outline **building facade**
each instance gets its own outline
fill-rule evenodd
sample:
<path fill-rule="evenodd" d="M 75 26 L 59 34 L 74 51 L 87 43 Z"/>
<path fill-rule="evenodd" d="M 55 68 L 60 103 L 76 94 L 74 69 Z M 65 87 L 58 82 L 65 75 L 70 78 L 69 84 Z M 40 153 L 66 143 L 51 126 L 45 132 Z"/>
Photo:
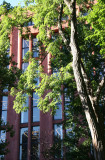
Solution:
<path fill-rule="evenodd" d="M 64 119 L 64 95 L 61 96 L 62 102 L 62 104 L 58 104 L 59 108 L 54 116 L 51 115 L 51 113 L 44 113 L 37 108 L 37 104 L 38 96 L 34 91 L 31 98 L 27 96 L 27 98 L 26 103 L 29 108 L 29 109 L 19 114 L 17 114 L 13 108 L 13 102 L 14 98 L 7 92 L 9 91 L 4 91 L 4 95 L 1 98 L 1 111 L 0 109 L 1 118 L 5 123 L 5 125 L 8 121 L 10 125 L 13 125 L 13 130 L 14 128 L 15 133 L 14 137 L 10 137 L 9 133 L 4 133 L 2 129 L 0 132 L 0 139 L 4 141 L 5 141 L 6 138 L 9 142 L 8 146 L 9 152 L 6 156 L 1 156 L 1 159 L 10 160 L 42 160 L 46 159 L 44 154 L 46 150 L 52 146 L 54 139 L 54 135 L 59 137 L 61 140 L 63 137 L 63 132 L 62 122 Z M 19 30 L 16 28 L 14 28 L 11 35 L 10 36 L 10 55 L 14 54 L 13 60 L 17 63 L 19 69 L 22 69 L 23 73 L 25 71 L 28 65 L 28 62 L 24 62 L 23 58 L 27 51 L 33 51 L 33 57 L 37 59 L 39 55 L 39 48 L 35 47 L 37 43 L 36 35 L 38 34 L 38 30 L 33 28 L 31 23 L 30 22 L 29 27 L 32 33 L 28 35 L 29 39 L 30 40 L 25 40 L 24 33 L 22 37 L 19 34 Z M 51 56 L 52 55 L 48 54 L 43 61 L 42 64 L 44 67 L 44 72 L 48 74 L 51 74 L 50 60 Z M 41 78 L 37 78 L 36 80 L 39 85 L 40 79 Z"/>

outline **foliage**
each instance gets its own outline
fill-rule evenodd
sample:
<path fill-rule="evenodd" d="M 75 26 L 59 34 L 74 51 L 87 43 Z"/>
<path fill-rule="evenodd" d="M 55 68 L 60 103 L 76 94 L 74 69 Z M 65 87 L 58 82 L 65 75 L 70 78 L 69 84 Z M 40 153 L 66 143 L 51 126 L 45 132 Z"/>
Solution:
<path fill-rule="evenodd" d="M 71 105 L 71 108 L 69 105 L 67 111 L 65 111 L 67 116 L 66 115 L 65 125 L 66 131 L 66 135 L 64 139 L 64 143 L 65 151 L 64 157 L 65 155 L 66 159 L 71 159 L 69 158 L 76 160 L 91 159 L 90 149 L 91 141 L 88 125 L 86 121 L 85 116 L 83 112 L 83 110 L 81 110 L 81 106 L 75 106 L 75 110 Z"/>
<path fill-rule="evenodd" d="M 22 107 L 26 100 L 26 94 L 31 95 L 33 90 L 37 92 L 40 98 L 39 99 L 38 107 L 45 112 L 52 111 L 52 113 L 55 113 L 57 108 L 57 103 L 61 101 L 59 96 L 62 95 L 64 91 L 63 92 L 62 86 L 69 89 L 70 97 L 73 97 L 72 106 L 70 109 L 71 119 L 69 117 L 69 125 L 74 124 L 76 120 L 76 124 L 74 128 L 74 136 L 71 141 L 74 143 L 76 141 L 74 148 L 73 149 L 70 143 L 69 147 L 72 148 L 72 153 L 68 156 L 78 156 L 79 151 L 77 147 L 77 143 L 80 137 L 80 133 L 83 133 L 82 127 L 77 125 L 78 121 L 77 119 L 74 118 L 78 111 L 79 107 L 76 107 L 81 105 L 80 100 L 78 96 L 76 85 L 74 78 L 72 67 L 72 59 L 71 50 L 68 51 L 67 46 L 70 42 L 70 36 L 71 32 L 70 19 L 71 13 L 66 5 L 63 0 L 36 0 L 34 5 L 28 5 L 28 3 L 33 1 L 26 1 L 27 8 L 21 8 L 20 6 L 16 7 L 8 12 L 8 15 L 4 15 L 0 23 L 0 48 L 2 48 L 3 44 L 7 42 L 6 38 L 10 32 L 12 28 L 12 26 L 16 26 L 22 32 L 25 21 L 27 23 L 31 18 L 34 22 L 34 27 L 37 27 L 39 29 L 39 33 L 37 36 L 38 40 L 44 45 L 45 53 L 45 57 L 49 52 L 52 56 L 51 63 L 52 70 L 56 70 L 59 71 L 55 74 L 50 75 L 43 73 L 43 69 L 39 67 L 35 59 L 29 59 L 30 63 L 31 62 L 26 71 L 20 76 L 18 84 L 16 89 L 12 88 L 11 94 L 15 96 L 16 94 L 16 98 L 14 102 L 14 108 L 18 114 L 21 111 L 26 110 L 28 106 Z M 93 6 L 93 10 L 90 9 L 89 13 L 85 18 L 83 12 L 87 10 L 86 3 L 88 1 L 82 0 L 78 0 L 77 3 L 79 4 L 83 3 L 84 8 L 77 17 L 77 29 L 78 43 L 81 53 L 81 60 L 85 68 L 88 77 L 91 82 L 89 83 L 90 91 L 92 88 L 94 97 L 97 93 L 97 87 L 99 83 L 104 75 L 104 61 L 105 35 L 104 31 L 105 27 L 104 13 L 105 5 L 103 1 L 98 1 L 100 2 Z M 68 44 L 66 45 L 60 33 L 58 34 L 54 31 L 54 27 L 58 25 L 60 11 L 60 7 L 61 3 L 63 6 L 63 10 L 60 21 L 61 21 L 62 28 L 64 24 L 68 23 L 68 28 L 62 29 Z M 38 76 L 42 79 L 39 86 L 35 85 L 37 80 L 35 80 Z M 89 143 L 84 142 L 82 146 L 88 146 Z M 29 17 L 26 11 L 30 10 L 32 14 L 31 13 Z M 29 30 L 26 26 L 26 30 L 29 34 Z M 103 99 L 100 95 L 100 101 Z M 104 107 L 104 103 L 102 103 L 102 108 Z M 80 132 L 77 130 L 79 126 Z M 88 24 L 84 22 L 87 20 Z M 86 132 L 88 132 L 87 129 L 86 127 Z M 2 5 L 1 8 L 3 10 Z M 8 16 L 11 15 L 11 17 Z"/>
<path fill-rule="evenodd" d="M 65 118 L 63 122 L 64 136 L 63 140 L 59 135 L 54 136 L 54 142 L 53 146 L 52 146 L 43 153 L 45 158 L 49 160 L 56 159 L 63 159 L 70 160 L 68 159 L 78 160 L 82 160 L 87 159 L 85 160 L 93 159 L 92 151 L 92 143 L 91 141 L 89 129 L 85 117 L 83 110 L 78 104 L 80 104 L 81 105 L 78 97 L 75 97 L 73 92 L 70 92 L 69 87 L 65 88 L 64 93 L 66 99 L 65 104 L 65 112 L 64 110 Z M 59 127 L 60 123 L 58 126 Z M 90 152 L 91 149 L 91 154 Z"/>
<path fill-rule="evenodd" d="M 85 116 L 80 106 L 77 106 L 75 110 L 74 110 L 69 104 L 67 112 L 66 110 L 65 112 L 67 116 L 64 122 L 64 128 L 66 132 L 66 133 L 63 140 L 62 140 L 57 136 L 54 137 L 54 143 L 52 147 L 50 149 L 46 151 L 45 156 L 48 160 L 53 159 L 63 159 L 70 160 L 68 159 L 79 160 L 84 160 L 84 159 L 88 160 L 92 158 L 92 156 L 90 153 L 91 140 L 89 131 L 88 126 L 86 122 Z M 92 153 L 92 150 L 91 151 Z"/>
<path fill-rule="evenodd" d="M 20 113 L 20 111 L 28 109 L 27 108 L 27 106 L 24 106 L 23 108 L 23 104 L 25 104 L 27 96 L 26 98 L 26 94 L 29 95 L 31 95 L 33 88 L 34 90 L 37 86 L 35 85 L 36 81 L 36 79 L 38 76 L 38 62 L 34 59 L 30 59 L 31 64 L 30 64 L 25 72 L 20 76 L 17 88 L 15 89 L 16 88 L 11 88 L 11 94 L 12 96 L 16 96 L 16 98 L 14 102 L 14 106 L 13 108 L 17 111 L 15 112 Z"/>
<path fill-rule="evenodd" d="M 4 90 L 2 89 L 6 89 L 10 90 L 11 87 L 16 85 L 13 83 L 16 82 L 21 73 L 21 71 L 18 71 L 20 70 L 16 67 L 16 63 L 12 60 L 13 56 L 11 57 L 9 57 L 9 55 L 7 51 L 5 51 L 7 50 L 2 48 L 2 50 L 0 52 L 0 85 L 1 83 L 0 88 L 0 92 Z M 9 70 L 9 65 L 11 62 L 12 66 Z"/>
<path fill-rule="evenodd" d="M 93 11 L 92 9 L 91 14 L 89 14 L 86 18 L 89 24 L 90 23 L 92 27 L 92 28 L 94 31 L 94 33 L 89 35 L 87 38 L 90 39 L 97 39 L 97 41 L 96 45 L 99 45 L 101 47 L 100 54 L 105 55 L 104 46 L 105 48 L 105 24 L 104 26 L 105 22 L 105 17 L 104 19 L 105 15 L 105 2 L 99 1 L 99 3 L 97 3 L 97 4 L 93 6 Z"/>
<path fill-rule="evenodd" d="M 21 73 L 21 71 L 17 68 L 16 64 L 17 65 L 15 61 L 13 61 L 13 59 L 14 55 L 12 53 L 12 56 L 9 56 L 10 48 L 11 43 L 10 45 L 9 35 L 12 28 L 13 24 L 10 18 L 9 16 L 8 18 L 8 13 L 12 11 L 13 9 L 10 4 L 4 1 L 3 5 L 0 6 L 0 16 L 2 13 L 0 24 L 0 95 L 3 90 L 4 89 L 8 89 L 9 91 L 11 87 L 14 86 L 15 86 L 15 85 L 14 81 L 15 83 L 19 77 Z M 11 64 L 11 68 L 9 70 L 9 64 Z M 3 21 L 2 19 L 3 17 Z M 4 14 L 5 13 L 7 14 Z"/>
<path fill-rule="evenodd" d="M 4 122 L 0 120 L 0 133 L 2 130 L 4 135 L 5 134 L 9 132 L 11 138 L 12 136 L 13 138 L 15 131 L 14 133 L 13 126 L 11 126 L 8 122 L 6 125 L 3 123 Z M 7 147 L 9 143 L 6 138 L 5 140 L 1 139 L 0 139 L 0 155 L 3 156 L 1 155 L 6 155 L 9 151 Z"/>
<path fill-rule="evenodd" d="M 3 5 L 0 5 L 0 39 L 0 97 L 1 97 L 6 94 L 4 93 L 11 90 L 9 89 L 14 86 L 16 86 L 16 82 L 17 80 L 20 76 L 21 72 L 17 67 L 16 65 L 17 65 L 15 61 L 13 61 L 13 59 L 14 55 L 10 56 L 9 57 L 10 47 L 10 42 L 9 37 L 10 31 L 12 28 L 12 24 L 10 18 L 7 16 L 9 12 L 11 12 L 13 9 L 13 7 L 8 3 L 4 1 L 3 0 Z M 1 120 L 1 116 L 0 118 L 0 137 L 1 135 L 1 131 L 3 134 L 7 134 L 5 133 L 9 132 L 10 137 L 13 137 L 14 135 L 13 125 L 12 127 L 7 121 L 7 124 L 6 124 Z M 9 143 L 6 138 L 6 140 L 4 140 L 0 139 L 0 158 L 1 158 L 10 151 L 7 148 L 7 147 Z M 4 17 L 2 22 L 2 16 Z M 9 65 L 11 65 L 11 66 L 9 69 Z M 0 108 L 1 106 L 1 101 L 0 103 Z M 1 115 L 1 112 L 0 114 Z"/>

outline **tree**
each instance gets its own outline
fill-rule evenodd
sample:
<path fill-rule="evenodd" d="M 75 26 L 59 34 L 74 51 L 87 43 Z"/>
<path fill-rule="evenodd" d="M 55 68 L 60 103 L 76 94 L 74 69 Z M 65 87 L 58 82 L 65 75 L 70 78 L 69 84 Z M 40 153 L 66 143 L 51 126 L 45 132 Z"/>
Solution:
<path fill-rule="evenodd" d="M 105 81 L 104 72 L 103 70 L 101 81 L 99 76 L 99 79 L 98 77 L 99 83 L 98 88 L 97 86 L 95 90 L 93 90 L 91 86 L 91 82 L 89 79 L 88 75 L 85 70 L 84 65 L 81 59 L 82 55 L 81 54 L 81 50 L 78 41 L 77 25 L 76 10 L 76 0 L 70 0 L 72 1 L 64 0 L 64 5 L 65 3 L 70 12 L 71 26 L 71 35 L 69 31 L 69 35 L 70 43 L 67 39 L 62 29 L 61 21 L 63 8 L 63 4 L 62 0 L 60 5 L 59 3 L 59 6 L 58 11 L 59 9 L 58 16 L 58 24 L 59 32 L 62 38 L 62 39 L 68 50 L 73 57 L 73 64 L 72 62 L 74 76 L 75 78 L 77 89 L 82 105 L 82 106 L 84 109 L 84 110 L 89 127 L 91 133 L 93 146 L 94 148 L 94 153 L 95 159 L 105 159 L 105 154 L 104 156 L 105 150 L 105 146 L 104 127 L 104 123 L 102 114 L 101 109 L 99 103 L 99 98 L 102 88 L 104 88 L 105 84 Z M 44 19 L 44 24 L 41 25 L 44 27 L 45 27 L 48 22 L 48 20 Z M 56 10 L 53 2 L 52 7 Z M 94 30 L 99 33 L 99 26 L 97 27 L 98 31 Z M 98 43 L 102 48 L 100 50 L 103 48 L 102 44 Z M 42 6 L 40 7 L 43 7 L 43 2 L 41 2 Z M 43 10 L 42 14 L 45 13 Z M 101 6 L 101 8 L 103 4 L 102 2 Z M 56 13 L 56 11 L 54 15 L 53 13 L 53 17 Z M 51 15 L 51 12 L 48 13 Z M 48 9 L 50 9 L 51 5 L 50 7 Z M 50 2 L 45 2 L 48 3 Z M 99 22 L 98 25 L 100 24 Z M 40 32 L 40 27 L 39 30 Z M 100 36 L 102 39 L 101 35 Z M 47 4 L 46 7 L 47 8 Z"/>
<path fill-rule="evenodd" d="M 59 136 L 59 134 L 55 136 L 54 137 L 54 142 L 51 148 L 45 150 L 44 155 L 45 159 L 51 160 L 56 159 L 63 159 L 70 160 L 68 159 L 79 160 L 93 160 L 92 148 L 91 143 L 91 139 L 89 129 L 86 121 L 85 116 L 81 107 L 82 106 L 76 106 L 75 109 L 69 104 L 68 108 L 66 105 L 66 109 L 68 109 L 65 111 L 66 115 L 66 117 L 63 123 L 63 128 L 65 129 L 66 133 L 64 136 L 64 137 L 62 140 Z M 90 149 L 91 147 L 91 151 L 90 153 Z M 59 124 L 58 127 L 60 127 Z"/>
<path fill-rule="evenodd" d="M 77 88 L 80 98 L 82 105 L 84 108 L 84 110 L 86 117 L 90 130 L 92 138 L 92 141 L 94 149 L 94 153 L 95 159 L 105 159 L 105 154 L 104 156 L 105 150 L 105 144 L 104 127 L 104 123 L 100 109 L 99 102 L 99 97 L 102 87 L 104 87 L 105 81 L 105 77 L 103 77 L 94 95 L 92 92 L 91 94 L 89 84 L 89 80 L 87 76 L 81 61 L 80 57 L 81 53 L 76 39 L 77 38 L 76 25 L 76 16 L 75 5 L 75 1 L 72 1 L 71 25 L 71 43 L 70 45 L 73 56 L 73 68 L 75 80 L 76 80 Z M 69 1 L 65 1 L 69 8 L 70 4 L 70 3 L 67 2 Z M 92 88 L 91 89 L 92 91 Z"/>
<path fill-rule="evenodd" d="M 1 19 L 0 20 L 0 53 L 0 158 L 2 159 L 9 151 L 7 147 L 9 143 L 7 139 L 6 138 L 6 133 L 9 132 L 11 138 L 12 136 L 13 138 L 15 131 L 14 133 L 13 126 L 9 124 L 9 122 L 8 121 L 6 125 L 1 118 L 2 100 L 2 96 L 7 95 L 7 92 L 10 91 L 11 87 L 15 86 L 15 83 L 20 76 L 21 72 L 16 66 L 17 65 L 15 61 L 13 61 L 14 54 L 13 56 L 13 53 L 11 57 L 9 54 L 10 50 L 10 46 L 9 33 L 8 31 L 4 33 L 5 29 L 6 29 L 5 26 L 9 24 L 3 25 L 6 21 L 5 20 L 2 24 Z M 7 14 L 9 11 L 13 9 L 13 7 L 11 7 L 10 3 L 3 1 L 3 7 L 1 4 L 0 7 L 2 9 L 3 13 Z M 9 65 L 11 65 L 10 69 L 9 66 Z M 1 16 L 1 13 L 0 14 Z M 6 16 L 5 17 L 6 19 Z"/>
<path fill-rule="evenodd" d="M 10 136 L 13 137 L 15 132 L 14 133 L 13 126 L 12 127 L 9 123 L 5 124 L 4 124 L 2 120 L 0 120 L 0 155 L 1 157 L 0 158 L 4 158 L 2 157 L 7 154 L 9 151 L 7 147 L 9 143 L 8 141 L 5 137 L 6 133 L 9 132 Z"/>
<path fill-rule="evenodd" d="M 14 8 L 8 3 L 7 4 L 4 0 L 3 5 L 0 6 L 1 10 L 1 14 L 0 12 L 1 17 L 3 16 L 1 15 L 5 13 L 4 19 L 0 21 L 0 97 L 3 93 L 4 88 L 5 89 L 10 90 L 11 87 L 15 86 L 15 83 L 20 76 L 21 72 L 17 67 L 16 65 L 17 65 L 15 61 L 13 61 L 14 54 L 12 52 L 12 56 L 9 55 L 10 49 L 10 44 L 11 46 L 9 36 L 11 28 L 12 27 L 8 26 L 9 25 L 10 25 L 8 21 L 9 21 L 8 17 L 6 16 L 8 13 L 9 12 Z M 11 64 L 11 66 L 9 69 L 9 65 Z M 7 24 L 6 22 L 7 20 Z M 7 25 L 8 27 L 7 29 Z"/>
<path fill-rule="evenodd" d="M 103 98 L 101 97 L 105 95 L 104 90 L 105 86 L 104 65 L 104 28 L 104 9 L 105 4 L 103 1 L 99 0 L 97 4 L 93 8 L 93 9 L 86 18 L 83 18 L 84 12 L 86 12 L 87 8 L 88 1 L 82 0 L 52 0 L 54 1 L 46 0 L 36 0 L 35 6 L 29 5 L 25 10 L 31 10 L 34 14 L 32 18 L 36 27 L 40 28 L 39 29 L 38 39 L 43 43 L 45 50 L 45 54 L 51 53 L 53 57 L 51 62 L 54 62 L 54 56 L 56 56 L 55 63 L 58 59 L 60 63 L 53 67 L 60 69 L 59 70 L 58 76 L 50 75 L 52 76 L 46 75 L 42 72 L 39 73 L 39 75 L 42 79 L 40 86 L 40 88 L 37 88 L 34 83 L 35 82 L 32 77 L 35 79 L 36 74 L 33 69 L 36 65 L 35 60 L 30 59 L 32 62 L 27 70 L 20 78 L 19 84 L 17 88 L 18 89 L 17 96 L 14 103 L 14 108 L 19 112 L 21 111 L 25 98 L 24 93 L 30 94 L 31 90 L 29 89 L 33 89 L 37 91 L 40 97 L 39 101 L 39 105 L 40 109 L 47 113 L 51 108 L 53 113 L 57 108 L 57 103 L 61 101 L 59 97 L 62 92 L 61 85 L 65 85 L 68 81 L 69 83 L 68 87 L 71 87 L 71 83 L 75 78 L 75 82 L 80 100 L 86 117 L 91 134 L 94 151 L 95 160 L 105 160 L 105 147 L 104 124 L 104 115 L 102 111 L 105 103 Z M 21 31 L 24 22 L 30 19 L 26 19 L 27 14 L 23 14 L 25 9 L 17 7 L 12 12 L 8 13 L 12 15 L 10 19 L 9 24 L 12 26 L 17 26 Z M 55 40 L 48 37 L 55 34 L 52 27 L 58 25 L 59 33 L 58 38 Z M 67 28 L 63 29 L 63 24 L 64 22 L 62 18 L 67 17 L 66 21 L 68 24 Z M 77 14 L 76 9 L 76 2 L 80 8 L 82 12 L 79 14 Z M 46 90 L 51 90 L 51 92 L 48 92 L 43 99 L 42 96 Z M 16 15 L 17 11 L 21 14 Z M 87 19 L 88 24 L 84 23 Z M 74 86 L 74 95 L 76 90 Z M 23 103 L 19 104 L 18 105 L 18 101 Z M 33 1 L 27 1 L 28 3 Z M 26 85 L 20 85 L 24 83 Z M 96 62 L 93 63 L 94 59 Z M 100 20 L 100 15 L 102 16 Z M 92 26 L 92 29 L 89 27 Z M 29 74 L 30 69 L 31 73 Z M 91 6 L 91 2 L 89 5 Z"/>

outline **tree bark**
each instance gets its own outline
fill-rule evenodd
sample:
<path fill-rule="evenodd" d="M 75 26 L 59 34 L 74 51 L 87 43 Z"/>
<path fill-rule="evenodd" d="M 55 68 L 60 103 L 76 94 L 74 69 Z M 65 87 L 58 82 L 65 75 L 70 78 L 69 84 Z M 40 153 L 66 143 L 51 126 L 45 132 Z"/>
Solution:
<path fill-rule="evenodd" d="M 105 160 L 105 142 L 104 129 L 104 125 L 101 113 L 99 106 L 96 105 L 96 102 L 93 97 L 88 94 L 88 92 L 87 87 L 85 83 L 84 76 L 82 75 L 81 66 L 81 55 L 80 50 L 78 45 L 77 36 L 77 32 L 76 25 L 77 27 L 76 20 L 76 0 L 71 0 L 70 6 L 71 14 L 71 40 L 70 45 L 73 57 L 73 69 L 74 75 L 76 82 L 77 88 L 80 98 L 82 104 L 86 117 L 91 134 L 92 138 L 93 148 L 94 152 L 94 156 L 95 160 Z"/>

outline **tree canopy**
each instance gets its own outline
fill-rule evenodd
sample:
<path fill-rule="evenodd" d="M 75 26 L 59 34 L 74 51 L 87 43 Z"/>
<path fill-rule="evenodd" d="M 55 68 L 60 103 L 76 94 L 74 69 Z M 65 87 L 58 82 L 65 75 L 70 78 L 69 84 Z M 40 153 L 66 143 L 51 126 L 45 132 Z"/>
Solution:
<path fill-rule="evenodd" d="M 25 94 L 31 95 L 31 91 L 33 90 L 37 92 L 39 96 L 39 100 L 38 107 L 45 112 L 52 110 L 52 114 L 56 112 L 58 101 L 60 104 L 60 95 L 64 93 L 64 91 L 61 86 L 68 89 L 67 90 L 70 94 L 70 98 L 75 97 L 72 105 L 75 109 L 76 106 L 81 105 L 86 117 L 91 134 L 94 151 L 94 156 L 96 160 L 100 158 L 104 160 L 105 157 L 104 152 L 105 148 L 104 125 L 104 119 L 105 93 L 104 91 L 105 87 L 105 55 L 104 50 L 105 40 L 104 36 L 105 24 L 105 11 L 105 4 L 103 0 L 98 0 L 98 3 L 94 4 L 89 1 L 85 0 L 58 0 L 36 0 L 34 4 L 31 3 L 34 1 L 26 1 L 26 7 L 24 8 L 18 6 L 11 9 L 6 14 L 4 5 L 0 7 L 1 11 L 0 12 L 1 17 L 0 28 L 0 48 L 2 49 L 3 44 L 8 43 L 6 38 L 14 26 L 18 28 L 22 33 L 24 24 L 31 20 L 34 22 L 34 27 L 37 27 L 39 31 L 37 37 L 40 42 L 39 44 L 41 48 L 43 43 L 45 52 L 43 56 L 50 54 L 52 55 L 51 62 L 50 61 L 52 70 L 56 70 L 59 71 L 55 74 L 50 75 L 43 73 L 43 68 L 39 67 L 36 60 L 32 58 L 29 59 L 31 62 L 29 66 L 26 71 L 20 76 L 18 84 L 14 90 L 12 87 L 12 95 L 16 95 L 16 98 L 14 102 L 14 108 L 18 113 L 22 110 L 27 108 L 26 105 L 23 109 L 23 104 L 25 101 Z M 39 86 L 35 85 L 35 79 L 40 75 L 41 81 Z M 56 27 L 59 32 L 57 34 L 53 28 Z M 30 33 L 29 29 L 26 28 L 27 33 Z M 28 15 L 29 9 L 32 14 Z M 39 73 L 36 71 L 39 70 Z"/>

